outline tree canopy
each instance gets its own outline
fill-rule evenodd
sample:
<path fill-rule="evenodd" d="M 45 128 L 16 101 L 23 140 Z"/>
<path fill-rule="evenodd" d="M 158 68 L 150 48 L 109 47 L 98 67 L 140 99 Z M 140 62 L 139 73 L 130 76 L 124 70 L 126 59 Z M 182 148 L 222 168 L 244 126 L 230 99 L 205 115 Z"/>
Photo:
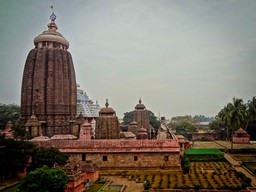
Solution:
<path fill-rule="evenodd" d="M 59 165 L 65 165 L 69 157 L 69 155 L 64 153 L 62 153 L 56 148 L 52 148 L 36 148 L 33 154 L 33 159 L 31 167 L 31 169 L 39 168 L 45 165 L 46 165 L 51 168 L 52 166 L 53 168 L 54 163 L 57 163 Z"/>
<path fill-rule="evenodd" d="M 12 121 L 15 124 L 19 117 L 20 113 L 20 106 L 19 106 L 15 104 L 4 104 L 0 103 L 0 128 L 4 128 L 8 121 Z"/>
<path fill-rule="evenodd" d="M 33 153 L 34 148 L 36 147 L 31 143 L 27 141 L 18 141 L 11 139 L 7 139 L 1 138 L 0 141 L 0 165 L 1 163 L 0 170 L 0 174 L 1 178 L 9 179 L 16 178 L 18 170 L 19 171 L 23 171 L 24 167 L 24 166 Z"/>
<path fill-rule="evenodd" d="M 247 127 L 249 127 L 248 132 L 252 137 L 250 138 L 252 139 L 256 129 L 255 123 L 256 119 L 256 97 L 254 96 L 253 98 L 246 103 L 244 103 L 242 99 L 234 97 L 231 102 L 230 102 L 222 108 L 216 116 L 215 119 L 215 123 L 219 122 L 218 123 L 220 129 L 223 129 L 223 124 L 226 131 L 226 136 L 227 138 L 231 138 L 232 132 L 240 128 L 241 127 L 245 129 L 247 129 Z M 217 132 L 218 131 L 216 125 L 212 124 L 210 124 L 210 128 L 216 131 Z"/>
<path fill-rule="evenodd" d="M 39 168 L 34 171 L 29 172 L 21 182 L 19 186 L 19 188 L 20 192 L 64 192 L 65 186 L 68 182 L 69 178 L 61 168 L 57 168 L 51 169 L 46 166 L 42 166 L 44 167 Z"/>
<path fill-rule="evenodd" d="M 192 124 L 191 123 L 183 122 L 183 123 L 176 125 L 175 130 L 176 128 L 176 133 L 178 134 L 182 134 L 192 132 L 197 132 L 197 128 Z"/>

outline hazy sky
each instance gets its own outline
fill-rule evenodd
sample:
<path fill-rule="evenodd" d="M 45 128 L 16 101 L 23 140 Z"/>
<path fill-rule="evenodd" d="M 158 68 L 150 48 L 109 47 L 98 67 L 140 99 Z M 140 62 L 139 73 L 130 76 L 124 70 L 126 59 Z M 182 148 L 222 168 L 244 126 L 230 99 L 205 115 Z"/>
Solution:
<path fill-rule="evenodd" d="M 20 103 L 20 94 L 23 69 L 28 52 L 34 47 L 33 38 L 47 29 L 47 25 L 50 21 L 51 10 L 49 6 L 53 3 L 59 32 L 70 42 L 69 50 L 72 55 L 75 67 L 77 81 L 93 101 L 98 100 L 100 105 L 104 106 L 106 98 L 109 98 L 110 107 L 115 109 L 119 118 L 123 117 L 123 113 L 134 109 L 140 97 L 147 108 L 155 113 L 168 118 L 179 115 L 190 115 L 203 114 L 209 116 L 215 116 L 221 108 L 235 97 L 241 98 L 246 102 L 256 94 L 256 0 L 71 0 L 0 0 L 0 103 Z"/>

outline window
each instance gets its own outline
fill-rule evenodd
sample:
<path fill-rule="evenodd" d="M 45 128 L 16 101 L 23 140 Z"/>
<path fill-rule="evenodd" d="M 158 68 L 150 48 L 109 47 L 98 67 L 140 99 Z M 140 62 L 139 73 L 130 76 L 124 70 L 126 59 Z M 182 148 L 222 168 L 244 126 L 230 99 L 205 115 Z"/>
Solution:
<path fill-rule="evenodd" d="M 134 161 L 138 161 L 138 156 L 134 156 Z"/>
<path fill-rule="evenodd" d="M 106 155 L 103 155 L 103 161 L 107 161 L 108 159 Z"/>
<path fill-rule="evenodd" d="M 168 161 L 169 160 L 169 156 L 165 156 L 164 159 L 164 161 Z"/>
<path fill-rule="evenodd" d="M 82 154 L 82 161 L 85 161 L 86 159 L 86 154 Z"/>

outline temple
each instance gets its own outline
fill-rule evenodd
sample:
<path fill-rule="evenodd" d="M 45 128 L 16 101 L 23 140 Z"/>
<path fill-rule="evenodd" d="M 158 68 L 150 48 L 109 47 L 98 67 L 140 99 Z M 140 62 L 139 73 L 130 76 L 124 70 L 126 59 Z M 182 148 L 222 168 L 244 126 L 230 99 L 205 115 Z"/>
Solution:
<path fill-rule="evenodd" d="M 152 126 L 150 125 L 149 121 L 149 117 L 148 110 L 146 110 L 146 108 L 144 104 L 143 105 L 140 97 L 139 102 L 135 107 L 135 109 L 132 113 L 132 117 L 133 121 L 131 122 L 129 128 L 128 126 L 128 130 L 132 132 L 136 135 L 138 130 L 142 128 L 146 129 L 146 130 L 148 133 L 148 138 L 151 139 L 153 138 L 153 134 L 154 130 Z"/>
<path fill-rule="evenodd" d="M 48 25 L 48 29 L 36 37 L 35 36 L 34 43 L 35 47 L 29 53 L 27 57 L 24 69 L 23 76 L 21 94 L 21 111 L 20 126 L 24 127 L 33 114 L 35 115 L 39 122 L 42 129 L 41 131 L 43 135 L 51 136 L 57 134 L 67 134 L 71 133 L 71 123 L 75 117 L 77 112 L 76 108 L 77 94 L 75 71 L 71 55 L 67 50 L 69 47 L 69 43 L 57 30 L 58 28 L 55 22 L 56 16 L 53 11 L 50 19 L 51 21 Z M 29 129 L 31 136 L 39 136 L 39 131 L 33 128 Z"/>
<path fill-rule="evenodd" d="M 106 101 L 105 108 L 102 108 L 99 113 L 99 117 L 96 120 L 95 139 L 119 139 L 120 137 L 120 133 L 119 122 L 115 112 L 111 107 L 110 109 L 108 102 L 108 98 Z"/>
<path fill-rule="evenodd" d="M 99 112 L 101 108 L 97 100 L 95 104 L 92 100 L 91 101 L 85 91 L 81 89 L 79 84 L 77 84 L 77 115 L 79 115 L 81 114 L 86 117 L 92 117 L 94 118 L 99 116 Z"/>

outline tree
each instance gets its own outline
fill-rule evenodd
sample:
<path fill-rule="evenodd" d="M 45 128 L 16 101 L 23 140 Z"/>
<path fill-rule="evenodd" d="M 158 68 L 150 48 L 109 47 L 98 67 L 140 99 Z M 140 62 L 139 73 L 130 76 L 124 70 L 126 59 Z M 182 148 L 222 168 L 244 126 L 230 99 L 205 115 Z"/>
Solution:
<path fill-rule="evenodd" d="M 64 192 L 65 186 L 68 182 L 69 178 L 61 168 L 50 169 L 50 168 L 46 166 L 42 166 L 44 167 L 39 168 L 34 171 L 29 172 L 21 182 L 19 186 L 19 188 L 20 192 L 36 192 L 34 191 L 41 192 L 59 192 L 63 191 Z"/>
<path fill-rule="evenodd" d="M 233 101 L 233 102 L 228 104 L 229 112 L 229 122 L 232 128 L 232 130 L 236 130 L 240 128 L 240 127 L 244 127 L 246 122 L 246 117 L 247 113 L 246 109 L 246 105 L 244 104 L 242 99 L 236 98 L 234 96 Z"/>
<path fill-rule="evenodd" d="M 20 107 L 18 105 L 14 104 L 4 104 L 0 103 L 0 128 L 4 128 L 8 121 L 12 121 L 15 124 L 19 117 L 20 111 Z"/>
<path fill-rule="evenodd" d="M 248 100 L 247 107 L 247 115 L 248 115 L 246 127 L 245 129 L 247 129 L 247 128 L 249 121 L 253 121 L 256 120 L 256 98 L 255 96 L 251 99 L 253 100 Z"/>
<path fill-rule="evenodd" d="M 220 110 L 220 111 L 216 117 L 217 118 L 222 119 L 220 120 L 224 123 L 227 135 L 226 138 L 229 138 L 229 127 L 230 129 L 229 124 L 230 126 L 229 121 L 229 110 L 227 106 L 224 106 L 224 108 Z"/>
<path fill-rule="evenodd" d="M 32 157 L 32 162 L 31 169 L 34 169 L 39 168 L 45 165 L 49 167 L 53 167 L 54 163 L 56 163 L 59 165 L 65 165 L 69 157 L 69 155 L 64 153 L 62 153 L 56 148 L 50 147 L 52 148 L 37 148 L 34 152 L 33 156 Z"/>
<path fill-rule="evenodd" d="M 231 128 L 231 151 L 232 153 L 233 145 L 233 134 L 234 130 L 236 130 L 241 127 L 244 127 L 246 121 L 247 113 L 246 109 L 246 105 L 244 104 L 242 99 L 236 98 L 234 97 L 232 101 L 232 103 L 229 103 L 219 112 L 218 117 L 220 117 L 225 124 L 227 128 L 227 130 L 230 128 Z M 228 136 L 228 132 L 227 131 L 227 136 Z"/>
<path fill-rule="evenodd" d="M 222 120 L 218 117 L 216 117 L 215 120 L 211 121 L 209 124 L 209 128 L 214 131 L 214 132 L 218 134 L 218 138 L 223 139 L 224 139 L 226 135 L 225 136 L 226 130 L 225 132 L 226 127 Z"/>
<path fill-rule="evenodd" d="M 206 117 L 203 115 L 196 115 L 192 118 L 198 120 L 200 122 L 210 122 L 214 120 L 214 118 L 212 117 Z"/>
<path fill-rule="evenodd" d="M 182 134 L 192 132 L 197 132 L 197 128 L 192 124 L 190 123 L 184 122 L 180 124 L 179 124 L 175 127 L 177 135 L 178 134 Z"/>
<path fill-rule="evenodd" d="M 31 142 L 25 141 L 18 141 L 11 139 L 7 139 L 1 138 L 0 141 L 0 165 L 1 163 L 0 170 L 0 174 L 1 178 L 11 179 L 17 177 L 17 172 L 22 171 L 24 170 L 25 164 L 26 164 L 33 153 L 35 147 Z"/>
<path fill-rule="evenodd" d="M 128 112 L 124 113 L 123 122 L 124 125 L 129 125 L 132 121 L 132 115 L 133 111 Z"/>

